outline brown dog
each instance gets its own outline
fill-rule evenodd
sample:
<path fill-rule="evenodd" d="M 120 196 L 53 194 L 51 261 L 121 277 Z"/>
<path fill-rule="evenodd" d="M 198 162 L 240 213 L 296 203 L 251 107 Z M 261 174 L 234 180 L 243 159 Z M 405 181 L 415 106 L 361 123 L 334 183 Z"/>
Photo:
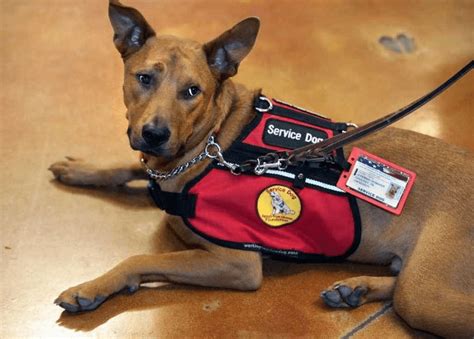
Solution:
<path fill-rule="evenodd" d="M 441 335 L 456 336 L 474 336 L 473 264 L 472 255 L 474 214 L 468 202 L 472 196 L 472 179 L 474 175 L 474 162 L 471 154 L 430 137 L 398 129 L 388 129 L 363 141 L 358 146 L 417 172 L 418 178 L 402 216 L 397 217 L 359 200 L 363 229 L 361 243 L 356 252 L 349 257 L 349 261 L 385 265 L 391 263 L 398 277 L 357 277 L 338 282 L 321 294 L 325 302 L 334 307 L 354 307 L 369 302 L 393 298 L 395 310 L 413 327 Z M 124 61 L 125 69 L 124 96 L 129 124 L 128 132 L 131 148 L 147 153 L 149 167 L 168 170 L 188 161 L 202 151 L 210 134 L 214 132 L 223 148 L 227 148 L 254 115 L 252 104 L 259 91 L 252 91 L 232 82 L 229 78 L 236 74 L 240 63 L 253 47 L 259 27 L 258 18 L 248 18 L 205 45 L 189 40 L 157 35 L 138 11 L 112 0 L 109 6 L 110 19 L 115 33 L 114 42 Z M 189 250 L 153 255 L 139 255 L 127 259 L 102 276 L 64 291 L 55 302 L 70 312 L 96 309 L 108 296 L 123 289 L 136 290 L 141 283 L 153 281 L 170 282 L 245 290 L 258 290 L 262 280 L 262 258 L 259 252 L 235 250 L 218 246 L 193 233 L 179 217 L 167 216 L 167 224 L 190 246 Z M 76 159 L 52 164 L 51 169 L 58 180 L 71 185 L 119 185 L 147 177 L 140 165 L 106 170 L 98 169 Z M 208 158 L 183 174 L 161 184 L 164 190 L 178 192 L 210 164 Z"/>

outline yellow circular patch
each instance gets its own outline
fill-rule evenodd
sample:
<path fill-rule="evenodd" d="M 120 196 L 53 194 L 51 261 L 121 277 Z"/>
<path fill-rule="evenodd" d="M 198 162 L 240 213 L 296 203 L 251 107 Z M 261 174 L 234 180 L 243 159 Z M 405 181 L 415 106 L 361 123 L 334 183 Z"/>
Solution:
<path fill-rule="evenodd" d="M 268 187 L 260 193 L 257 202 L 257 212 L 262 221 L 266 224 L 272 227 L 280 227 L 291 223 L 297 220 L 301 212 L 301 203 L 299 198 L 295 191 L 288 187 L 281 185 L 274 185 Z"/>

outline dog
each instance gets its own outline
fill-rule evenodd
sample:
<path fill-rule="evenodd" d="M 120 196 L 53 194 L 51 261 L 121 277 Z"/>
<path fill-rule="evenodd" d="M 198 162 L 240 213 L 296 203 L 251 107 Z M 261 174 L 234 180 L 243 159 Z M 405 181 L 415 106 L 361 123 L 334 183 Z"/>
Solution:
<path fill-rule="evenodd" d="M 273 191 L 274 192 L 269 192 L 270 195 L 272 200 L 271 199 L 272 209 L 272 216 L 274 216 L 278 214 L 284 214 L 286 215 L 291 214 L 295 214 L 295 212 L 288 207 L 288 206 L 283 199 L 278 193 Z"/>
<path fill-rule="evenodd" d="M 471 153 L 430 137 L 404 130 L 390 128 L 364 139 L 358 146 L 417 172 L 417 181 L 401 216 L 395 216 L 363 201 L 358 201 L 363 228 L 360 247 L 348 258 L 349 262 L 391 265 L 394 276 L 375 277 L 363 276 L 336 282 L 321 293 L 323 301 L 331 307 L 356 307 L 373 301 L 392 300 L 396 312 L 412 327 L 444 336 L 474 336 L 473 260 L 472 254 L 474 214 L 470 201 L 473 195 L 474 160 Z M 223 149 L 228 148 L 244 126 L 254 117 L 253 102 L 259 91 L 249 89 L 232 81 L 242 60 L 248 55 L 255 43 L 260 23 L 255 17 L 245 19 L 213 40 L 204 44 L 171 36 L 156 34 L 140 12 L 115 1 L 109 1 L 109 15 L 114 33 L 113 42 L 123 58 L 125 70 L 124 98 L 129 126 L 127 132 L 132 149 L 143 152 L 150 167 L 166 171 L 190 160 L 203 151 L 210 134 L 214 133 Z M 262 281 L 262 256 L 259 252 L 230 249 L 213 244 L 191 231 L 179 217 L 168 215 L 165 221 L 191 249 L 163 254 L 132 256 L 103 275 L 62 292 L 55 302 L 69 312 L 94 310 L 111 295 L 124 289 L 136 291 L 142 283 L 154 281 L 197 285 L 249 291 L 258 289 Z M 133 180 L 147 180 L 147 176 L 139 164 L 104 170 L 82 161 L 69 159 L 51 165 L 50 169 L 57 179 L 67 185 L 85 185 L 106 186 L 123 185 Z M 199 175 L 211 162 L 206 159 L 180 175 L 161 183 L 163 190 L 179 193 L 187 183 Z"/>

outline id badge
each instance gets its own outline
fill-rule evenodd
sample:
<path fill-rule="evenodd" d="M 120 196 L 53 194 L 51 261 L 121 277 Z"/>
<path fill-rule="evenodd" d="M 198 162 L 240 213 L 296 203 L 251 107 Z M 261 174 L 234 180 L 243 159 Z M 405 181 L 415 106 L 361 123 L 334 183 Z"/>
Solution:
<path fill-rule="evenodd" d="M 409 193 L 414 183 L 416 176 L 414 172 L 371 154 L 359 148 L 354 147 L 349 157 L 348 161 L 351 165 L 350 169 L 342 173 L 338 181 L 337 186 L 348 193 L 390 212 L 400 216 Z"/>

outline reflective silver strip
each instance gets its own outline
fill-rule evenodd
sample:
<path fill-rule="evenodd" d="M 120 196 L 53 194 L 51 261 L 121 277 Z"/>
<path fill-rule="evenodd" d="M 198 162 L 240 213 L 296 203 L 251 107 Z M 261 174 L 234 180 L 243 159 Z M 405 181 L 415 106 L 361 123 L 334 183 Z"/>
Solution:
<path fill-rule="evenodd" d="M 307 178 L 305 181 L 307 184 L 319 187 L 336 192 L 340 193 L 344 193 L 344 191 L 339 188 L 335 186 L 324 183 L 317 180 Z M 284 177 L 286 178 L 293 179 L 295 178 L 295 174 L 287 172 L 278 170 L 267 170 L 266 173 Z"/>
<path fill-rule="evenodd" d="M 292 179 L 296 178 L 294 177 L 296 176 L 292 173 L 287 172 L 278 170 L 270 170 L 270 169 L 266 171 L 266 173 L 280 176 Z"/>
<path fill-rule="evenodd" d="M 311 185 L 317 186 L 320 187 L 337 192 L 342 193 L 344 193 L 345 192 L 336 186 L 331 185 L 312 179 L 305 179 L 305 182 Z"/>

